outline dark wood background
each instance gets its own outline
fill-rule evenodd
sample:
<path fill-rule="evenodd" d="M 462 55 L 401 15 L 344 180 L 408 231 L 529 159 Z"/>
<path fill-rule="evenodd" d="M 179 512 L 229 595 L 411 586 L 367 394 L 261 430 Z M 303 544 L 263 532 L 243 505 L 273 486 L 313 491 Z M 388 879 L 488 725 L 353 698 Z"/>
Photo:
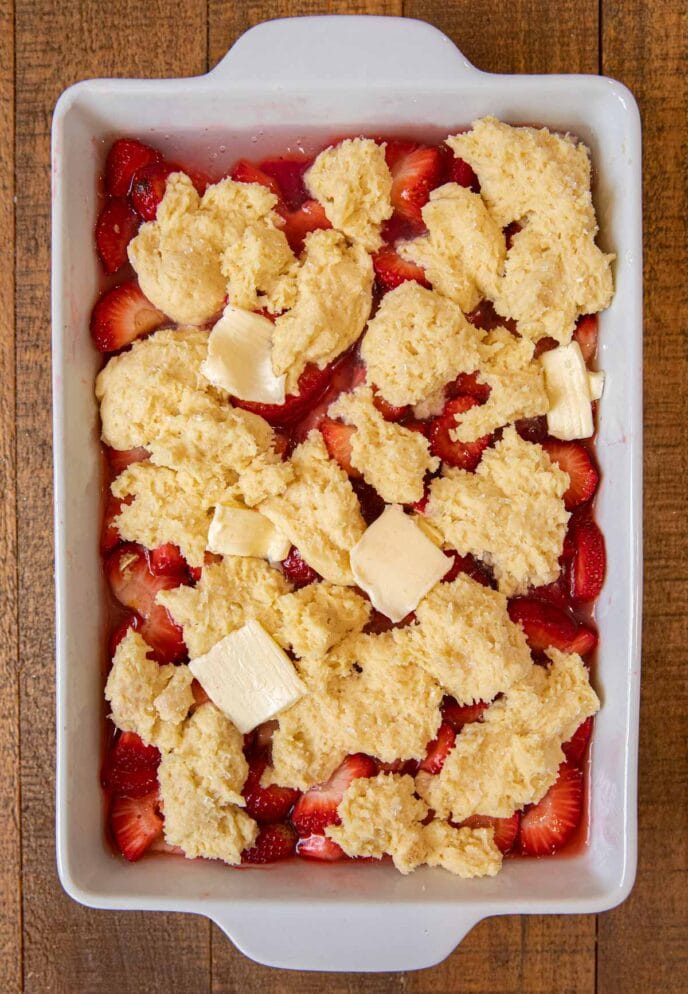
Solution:
<path fill-rule="evenodd" d="M 202 994 L 316 994 L 412 992 L 418 994 L 671 994 L 688 991 L 686 864 L 687 820 L 686 565 L 688 560 L 686 428 L 688 183 L 685 140 L 688 105 L 688 15 L 685 0 L 454 0 L 357 0 L 353 2 L 188 0 L 0 0 L 0 487 L 3 497 L 0 529 L 0 993 L 61 994 Z M 62 893 L 55 871 L 53 795 L 54 746 L 49 273 L 49 130 L 55 98 L 71 82 L 95 76 L 181 76 L 198 74 L 213 66 L 241 32 L 258 21 L 277 16 L 320 13 L 402 14 L 428 20 L 447 33 L 477 67 L 500 72 L 599 72 L 624 81 L 639 98 L 644 126 L 645 274 L 646 573 L 640 780 L 640 860 L 636 889 L 623 907 L 599 916 L 513 917 L 483 921 L 441 966 L 407 975 L 301 974 L 269 970 L 249 962 L 205 919 L 188 915 L 99 912 L 79 907 Z"/>

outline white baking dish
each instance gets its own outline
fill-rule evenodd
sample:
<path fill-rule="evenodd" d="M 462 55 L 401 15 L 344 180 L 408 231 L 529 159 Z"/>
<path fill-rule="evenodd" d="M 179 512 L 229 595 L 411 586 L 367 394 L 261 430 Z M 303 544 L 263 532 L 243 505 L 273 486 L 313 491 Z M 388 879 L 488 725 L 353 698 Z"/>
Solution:
<path fill-rule="evenodd" d="M 641 160 L 639 114 L 631 93 L 613 80 L 584 76 L 498 76 L 476 71 L 445 36 L 425 23 L 401 18 L 317 17 L 266 22 L 246 33 L 212 72 L 201 78 L 174 80 L 101 80 L 78 83 L 60 97 L 53 121 L 53 354 L 57 619 L 57 850 L 61 884 L 76 901 L 98 908 L 200 912 L 214 920 L 243 952 L 262 963 L 280 967 L 329 970 L 409 970 L 441 961 L 480 919 L 497 914 L 597 912 L 619 904 L 632 888 L 636 863 L 636 756 L 638 732 L 641 563 Z M 444 135 L 488 112 L 512 123 L 535 123 L 578 134 L 592 149 L 602 246 L 617 253 L 615 298 L 601 318 L 601 365 L 608 375 L 601 409 L 598 452 L 604 475 L 597 510 L 609 553 L 608 578 L 596 612 L 602 640 L 596 680 L 604 704 L 596 724 L 592 755 L 589 844 L 574 855 L 552 860 L 513 860 L 494 880 L 462 881 L 440 870 L 420 870 L 405 879 L 388 866 L 293 863 L 238 871 L 213 863 L 157 855 L 130 866 L 113 854 L 105 838 L 98 774 L 102 731 L 102 578 L 98 548 L 101 479 L 93 379 L 99 361 L 89 342 L 88 319 L 99 281 L 92 234 L 96 215 L 96 182 L 107 144 L 115 135 L 134 134 L 183 159 L 195 150 L 199 164 L 221 169 L 243 154 L 255 158 L 283 147 L 352 132 Z"/>

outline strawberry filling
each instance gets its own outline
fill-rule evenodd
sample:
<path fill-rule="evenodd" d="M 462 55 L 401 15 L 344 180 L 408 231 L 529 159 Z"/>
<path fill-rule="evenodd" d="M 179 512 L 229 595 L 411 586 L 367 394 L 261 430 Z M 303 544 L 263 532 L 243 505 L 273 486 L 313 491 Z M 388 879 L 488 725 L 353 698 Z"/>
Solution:
<path fill-rule="evenodd" d="M 271 762 L 271 739 L 278 721 L 267 721 L 245 737 L 245 753 L 250 768 L 243 789 L 246 813 L 260 825 L 255 844 L 242 853 L 242 864 L 264 864 L 298 856 L 312 861 L 333 862 L 349 859 L 340 847 L 323 833 L 328 826 L 341 823 L 337 809 L 349 785 L 358 777 L 374 777 L 377 772 L 438 775 L 466 725 L 482 721 L 490 701 L 463 705 L 446 695 L 441 703 L 441 723 L 423 758 L 383 763 L 361 753 L 348 756 L 327 781 L 306 791 L 260 783 Z M 537 663 L 551 647 L 588 656 L 598 643 L 587 612 L 601 591 L 606 571 L 606 545 L 591 512 L 601 477 L 590 444 L 550 438 L 545 416 L 516 422 L 520 437 L 541 445 L 570 479 L 563 501 L 571 516 L 561 561 L 562 571 L 557 581 L 509 600 L 508 615 L 522 628 Z M 95 228 L 96 249 L 105 274 L 120 273 L 116 287 L 109 280 L 94 307 L 90 323 L 93 345 L 102 353 L 116 353 L 170 322 L 144 295 L 128 266 L 127 247 L 142 223 L 155 220 L 170 174 L 180 169 L 152 146 L 124 137 L 112 145 L 105 163 L 103 204 Z M 203 569 L 189 566 L 177 546 L 168 542 L 150 550 L 123 540 L 114 523 L 124 503 L 107 493 L 100 541 L 105 571 L 114 597 L 127 611 L 110 632 L 110 656 L 130 627 L 142 634 L 158 663 L 179 663 L 188 657 L 181 628 L 155 599 L 159 591 L 199 582 Z M 329 455 L 348 475 L 367 525 L 384 512 L 385 502 L 351 462 L 354 428 L 328 417 L 328 409 L 336 397 L 366 381 L 366 370 L 354 346 L 323 369 L 309 363 L 299 378 L 297 390 L 279 406 L 232 399 L 232 404 L 263 417 L 275 430 L 275 448 L 285 460 L 314 428 L 320 431 Z M 399 242 L 425 233 L 422 212 L 434 188 L 451 181 L 479 194 L 480 180 L 466 161 L 454 157 L 448 147 L 397 139 L 386 142 L 385 157 L 392 176 L 392 216 L 382 226 L 383 246 L 371 255 L 375 278 L 373 310 L 384 295 L 410 280 L 431 287 L 423 268 L 400 257 Z M 146 851 L 179 851 L 165 844 L 157 778 L 160 753 L 131 732 L 122 732 L 107 751 L 100 778 L 110 797 L 109 823 L 117 847 L 127 860 L 138 860 Z M 493 829 L 495 842 L 502 852 L 541 855 L 562 849 L 574 836 L 583 811 L 583 764 L 594 723 L 589 717 L 562 748 L 566 757 L 555 783 L 541 801 L 505 819 L 474 814 L 462 826 Z M 463 443 L 453 437 L 466 411 L 489 400 L 491 389 L 478 372 L 458 372 L 444 387 L 445 404 L 439 416 L 417 421 L 410 406 L 390 405 L 373 385 L 374 405 L 386 420 L 422 434 L 443 466 L 474 472 L 500 432 Z M 259 161 L 239 160 L 229 174 L 236 182 L 261 184 L 275 194 L 277 219 L 294 253 L 301 254 L 308 233 L 331 227 L 322 204 L 311 198 L 304 178 L 313 158 L 286 154 Z M 462 573 L 487 587 L 497 588 L 491 568 L 475 557 L 447 549 L 446 584 Z M 279 567 L 295 590 L 322 580 L 294 546 Z M 588 366 L 594 363 L 598 346 L 598 316 L 581 316 L 573 333 Z M 483 299 L 467 319 L 484 332 L 501 326 L 517 332 L 516 323 L 497 315 L 491 302 Z M 150 458 L 145 448 L 120 451 L 105 448 L 109 478 L 114 478 L 130 464 Z M 374 610 L 364 632 L 382 633 L 398 627 Z M 433 474 L 426 473 L 424 497 L 412 509 L 423 514 L 427 506 Z M 183 169 L 201 194 L 210 181 L 193 170 Z M 503 230 L 509 250 L 521 229 L 516 222 Z M 192 686 L 196 707 L 209 699 L 196 680 Z M 544 338 L 536 347 L 536 356 L 558 343 Z M 413 612 L 399 624 L 413 622 Z M 220 558 L 206 554 L 206 563 Z"/>

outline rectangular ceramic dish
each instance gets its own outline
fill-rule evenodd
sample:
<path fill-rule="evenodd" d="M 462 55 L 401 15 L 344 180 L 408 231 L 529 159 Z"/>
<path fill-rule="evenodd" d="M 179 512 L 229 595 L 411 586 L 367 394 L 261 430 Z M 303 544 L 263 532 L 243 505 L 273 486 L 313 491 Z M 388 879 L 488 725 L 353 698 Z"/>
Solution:
<path fill-rule="evenodd" d="M 408 19 L 372 17 L 314 17 L 266 22 L 246 33 L 212 72 L 200 78 L 169 80 L 93 80 L 74 85 L 58 100 L 53 123 L 53 356 L 57 621 L 57 852 L 61 884 L 76 901 L 99 908 L 198 912 L 213 919 L 242 951 L 259 962 L 279 967 L 327 970 L 405 970 L 429 966 L 443 959 L 480 919 L 496 914 L 597 912 L 619 904 L 632 888 L 636 863 L 636 763 L 640 661 L 642 352 L 641 299 L 641 159 L 639 115 L 631 93 L 616 81 L 592 76 L 499 76 L 475 70 L 445 36 L 427 24 Z M 604 475 L 596 513 L 607 540 L 609 571 L 597 608 L 601 647 L 595 683 L 603 701 L 592 745 L 589 844 L 574 854 L 557 859 L 508 861 L 497 878 L 466 881 L 427 867 L 405 878 L 386 865 L 290 863 L 246 870 L 158 855 L 131 866 L 113 853 L 105 837 L 102 799 L 98 779 L 102 730 L 101 660 L 104 619 L 99 613 L 102 580 L 99 546 L 101 473 L 93 382 L 99 359 L 89 342 L 88 319 L 100 277 L 92 238 L 97 209 L 96 181 L 110 139 L 131 134 L 160 147 L 170 158 L 193 159 L 200 149 L 218 173 L 241 155 L 258 159 L 293 142 L 317 142 L 345 133 L 419 133 L 439 138 L 487 113 L 511 123 L 533 123 L 576 133 L 591 147 L 596 176 L 595 194 L 603 249 L 616 252 L 614 301 L 601 317 L 600 365 L 607 373 L 597 451 Z"/>

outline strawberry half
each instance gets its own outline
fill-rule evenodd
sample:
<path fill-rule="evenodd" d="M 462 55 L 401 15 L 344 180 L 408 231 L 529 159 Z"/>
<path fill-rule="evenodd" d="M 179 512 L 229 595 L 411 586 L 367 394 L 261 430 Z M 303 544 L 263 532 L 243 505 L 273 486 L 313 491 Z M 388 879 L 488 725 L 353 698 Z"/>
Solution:
<path fill-rule="evenodd" d="M 157 150 L 135 139 L 123 138 L 115 141 L 108 152 L 105 168 L 105 185 L 108 194 L 114 197 L 126 197 L 129 192 L 134 175 L 142 167 L 161 161 L 161 155 Z"/>
<path fill-rule="evenodd" d="M 108 553 L 118 545 L 122 540 L 121 536 L 115 522 L 122 509 L 123 505 L 127 504 L 129 500 L 115 498 L 109 490 L 106 499 L 101 531 L 100 548 L 102 553 Z"/>
<path fill-rule="evenodd" d="M 443 700 L 441 709 L 443 721 L 449 724 L 455 731 L 459 731 L 466 724 L 481 721 L 484 713 L 489 706 L 489 702 L 480 701 L 472 704 L 464 705 L 460 705 L 452 696 L 446 696 Z"/>
<path fill-rule="evenodd" d="M 161 837 L 163 828 L 163 819 L 159 812 L 158 795 L 157 790 L 144 797 L 134 797 L 116 796 L 113 802 L 110 813 L 110 823 L 118 849 L 127 860 L 133 862 L 139 859 L 155 840 Z"/>
<path fill-rule="evenodd" d="M 571 595 L 575 601 L 591 601 L 599 596 L 604 582 L 606 571 L 606 552 L 604 538 L 601 531 L 592 518 L 586 518 L 575 522 L 570 530 L 571 537 L 575 550 L 572 561 L 569 565 Z"/>
<path fill-rule="evenodd" d="M 151 571 L 147 555 L 142 547 L 132 543 L 124 543 L 109 554 L 105 561 L 105 572 L 114 595 L 121 603 L 139 614 L 142 620 L 139 630 L 146 642 L 151 646 L 159 662 L 177 662 L 186 655 L 182 629 L 174 623 L 166 608 L 154 601 L 159 591 L 175 588 L 181 584 L 184 578 L 178 573 L 157 575 Z"/>
<path fill-rule="evenodd" d="M 520 837 L 521 852 L 532 856 L 551 854 L 562 848 L 575 832 L 581 818 L 583 797 L 583 775 L 581 769 L 563 763 L 560 768 L 558 778 L 542 800 L 524 813 L 521 818 Z"/>
<path fill-rule="evenodd" d="M 105 292 L 96 303 L 92 312 L 90 324 L 91 335 L 95 346 L 100 352 L 110 352 L 119 350 L 140 337 L 156 329 L 165 322 L 166 316 L 145 297 L 135 280 L 115 287 Z"/>
<path fill-rule="evenodd" d="M 150 455 L 147 449 L 140 447 L 128 450 L 117 450 L 103 445 L 105 455 L 112 472 L 115 477 L 121 473 L 131 464 L 149 459 Z"/>
<path fill-rule="evenodd" d="M 127 246 L 138 230 L 139 224 L 139 218 L 125 198 L 110 198 L 106 202 L 97 219 L 95 231 L 96 248 L 104 269 L 109 274 L 115 273 L 128 261 L 127 252 Z"/>
<path fill-rule="evenodd" d="M 281 191 L 278 183 L 276 179 L 269 175 L 253 163 L 245 159 L 240 159 L 233 168 L 230 175 L 232 180 L 236 182 L 249 183 L 257 183 L 266 187 L 281 200 Z"/>
<path fill-rule="evenodd" d="M 244 851 L 241 858 L 242 864 L 265 864 L 275 862 L 289 858 L 294 852 L 297 840 L 297 834 L 291 826 L 285 823 L 275 823 L 262 826 L 253 847 Z"/>
<path fill-rule="evenodd" d="M 578 343 L 585 362 L 589 365 L 595 358 L 597 353 L 599 328 L 597 315 L 587 315 L 580 318 L 572 338 Z"/>
<path fill-rule="evenodd" d="M 547 423 L 545 415 L 526 419 L 519 419 L 514 425 L 520 437 L 526 441 L 539 444 L 543 444 L 548 437 L 547 428 Z"/>
<path fill-rule="evenodd" d="M 284 210 L 282 214 L 284 218 L 283 230 L 294 253 L 298 255 L 303 249 L 307 234 L 315 230 L 330 229 L 332 226 L 326 215 L 324 207 L 317 200 L 308 199 L 296 210 L 292 211 Z"/>
<path fill-rule="evenodd" d="M 593 724 L 593 716 L 586 719 L 578 728 L 567 742 L 563 744 L 562 749 L 568 762 L 574 765 L 579 765 L 584 756 L 591 736 Z"/>
<path fill-rule="evenodd" d="M 461 158 L 454 157 L 450 165 L 449 172 L 449 181 L 454 182 L 461 186 L 469 189 L 475 193 L 480 193 L 480 184 L 477 176 L 471 166 Z"/>
<path fill-rule="evenodd" d="M 236 406 L 261 416 L 273 426 L 283 427 L 297 422 L 314 406 L 326 391 L 338 366 L 343 360 L 339 358 L 322 369 L 312 362 L 305 368 L 298 380 L 299 394 L 287 395 L 283 405 L 272 405 L 232 398 L 232 403 Z"/>
<path fill-rule="evenodd" d="M 384 290 L 392 290 L 407 281 L 414 280 L 425 287 L 429 286 L 425 273 L 422 267 L 404 259 L 390 245 L 386 245 L 373 255 L 373 265 L 378 279 Z"/>
<path fill-rule="evenodd" d="M 363 479 L 350 478 L 351 485 L 359 501 L 361 514 L 368 526 L 381 515 L 385 509 L 385 502 L 374 488 Z"/>
<path fill-rule="evenodd" d="M 157 748 L 145 745 L 139 736 L 133 732 L 122 732 L 105 759 L 101 776 L 101 781 L 104 788 L 116 794 L 131 797 L 145 797 L 157 789 L 157 772 L 161 757 Z"/>
<path fill-rule="evenodd" d="M 351 464 L 351 438 L 355 431 L 355 427 L 338 422 L 326 417 L 319 425 L 328 453 L 350 477 L 360 478 L 362 474 Z"/>
<path fill-rule="evenodd" d="M 170 174 L 178 170 L 174 165 L 159 161 L 145 166 L 136 172 L 133 179 L 130 196 L 133 207 L 141 218 L 145 221 L 153 221 L 156 217 L 158 207 L 165 195 L 167 179 Z"/>
<path fill-rule="evenodd" d="M 316 833 L 322 834 L 326 826 L 341 823 L 337 809 L 345 792 L 354 779 L 361 777 L 371 777 L 377 774 L 377 765 L 373 759 L 361 753 L 357 753 L 346 758 L 327 781 L 312 787 L 300 797 L 293 809 L 291 819 L 301 837 Z"/>
<path fill-rule="evenodd" d="M 462 396 L 468 396 L 473 398 L 479 403 L 485 403 L 489 397 L 491 392 L 491 388 L 489 384 L 478 381 L 478 371 L 470 373 L 460 373 L 452 383 L 447 385 L 446 389 L 446 393 L 449 399 L 453 399 Z"/>
<path fill-rule="evenodd" d="M 504 855 L 513 848 L 518 836 L 520 823 L 520 814 L 516 811 L 510 818 L 500 818 L 483 815 L 473 815 L 461 823 L 460 827 L 477 828 L 494 828 L 494 843 Z"/>
<path fill-rule="evenodd" d="M 296 854 L 303 858 L 318 861 L 333 862 L 348 858 L 340 846 L 326 835 L 318 834 L 312 834 L 298 840 L 296 847 Z"/>
<path fill-rule="evenodd" d="M 132 612 L 126 615 L 111 631 L 108 642 L 109 654 L 111 660 L 114 656 L 117 648 L 120 643 L 130 628 L 136 631 L 140 631 L 142 620 L 137 614 Z"/>
<path fill-rule="evenodd" d="M 321 579 L 320 575 L 304 560 L 296 547 L 292 546 L 286 559 L 282 561 L 282 568 L 284 573 L 296 590 Z"/>
<path fill-rule="evenodd" d="M 430 191 L 437 186 L 441 176 L 442 160 L 438 148 L 419 145 L 415 143 L 402 141 L 390 141 L 385 149 L 386 160 L 392 176 L 391 202 L 398 215 L 418 226 L 423 226 L 421 209 L 428 202 Z"/>
<path fill-rule="evenodd" d="M 267 765 L 267 757 L 263 755 L 257 755 L 251 759 L 247 778 L 242 792 L 246 802 L 246 812 L 257 821 L 269 823 L 283 820 L 288 814 L 298 797 L 300 792 L 295 789 L 273 785 L 266 787 L 260 785 L 261 778 Z"/>
<path fill-rule="evenodd" d="M 171 543 L 166 543 L 154 549 L 149 552 L 149 563 L 151 572 L 157 575 L 175 575 L 181 577 L 182 581 L 186 579 L 188 574 L 188 566 L 185 559 L 180 552 L 179 547 Z"/>
<path fill-rule="evenodd" d="M 429 434 L 431 452 L 448 465 L 473 472 L 482 458 L 482 454 L 492 440 L 493 435 L 486 435 L 470 442 L 453 441 L 449 433 L 459 427 L 455 415 L 463 413 L 479 403 L 474 397 L 462 396 L 448 401 L 442 414 L 431 422 Z"/>
<path fill-rule="evenodd" d="M 421 762 L 419 769 L 431 774 L 436 774 L 440 772 L 448 755 L 454 747 L 456 736 L 456 732 L 450 723 L 443 722 L 440 726 L 436 738 L 428 745 L 425 757 Z"/>
<path fill-rule="evenodd" d="M 442 579 L 442 582 L 452 582 L 460 574 L 464 574 L 469 576 L 474 580 L 484 586 L 492 586 L 492 578 L 487 568 L 481 562 L 471 555 L 462 556 L 457 552 L 453 550 L 443 550 L 445 554 L 452 562 L 447 573 Z"/>
<path fill-rule="evenodd" d="M 290 211 L 298 210 L 309 196 L 304 183 L 304 174 L 312 164 L 312 158 L 297 158 L 280 157 L 264 160 L 259 164 L 259 168 L 264 175 L 276 181 L 281 199 Z"/>
<path fill-rule="evenodd" d="M 553 604 L 527 597 L 518 597 L 509 601 L 508 612 L 511 620 L 523 627 L 530 648 L 537 651 L 543 651 L 551 646 L 563 652 L 585 655 L 597 645 L 597 635 L 593 630 L 578 622 L 563 610 Z"/>
<path fill-rule="evenodd" d="M 570 484 L 564 495 L 565 507 L 570 510 L 590 500 L 595 494 L 599 481 L 599 474 L 586 447 L 577 441 L 563 441 L 548 439 L 543 445 L 551 460 L 557 464 L 570 477 Z"/>
<path fill-rule="evenodd" d="M 400 406 L 391 404 L 378 392 L 377 387 L 373 386 L 373 404 L 386 420 L 392 422 L 399 422 L 407 416 L 410 409 L 408 405 Z"/>

